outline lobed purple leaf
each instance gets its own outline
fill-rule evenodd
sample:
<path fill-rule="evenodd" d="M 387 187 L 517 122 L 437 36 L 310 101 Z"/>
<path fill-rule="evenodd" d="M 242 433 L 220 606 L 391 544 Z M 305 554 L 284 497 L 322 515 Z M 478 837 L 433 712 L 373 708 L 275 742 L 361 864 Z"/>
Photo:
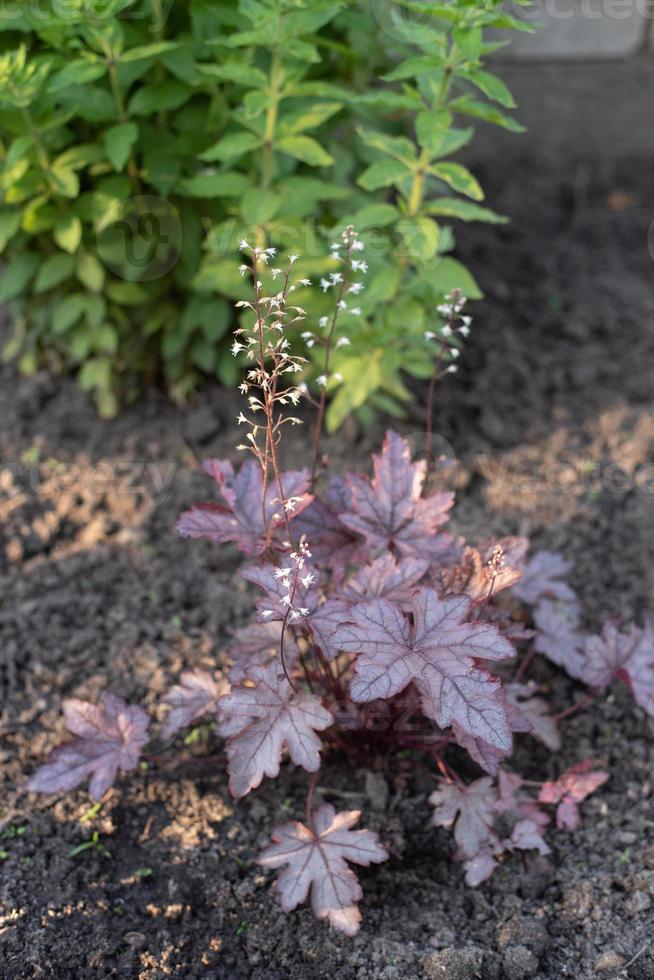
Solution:
<path fill-rule="evenodd" d="M 315 695 L 294 691 L 281 671 L 278 661 L 266 666 L 254 666 L 248 672 L 246 680 L 219 701 L 220 734 L 228 739 L 227 748 L 230 792 L 237 798 L 244 796 L 260 784 L 264 776 L 273 777 L 278 775 L 283 751 L 287 749 L 293 762 L 310 772 L 316 772 L 320 765 L 321 740 L 315 733 L 330 727 L 333 722 L 332 715 Z"/>
<path fill-rule="evenodd" d="M 116 695 L 104 693 L 97 705 L 77 699 L 67 699 L 63 705 L 67 727 L 77 738 L 53 751 L 47 762 L 36 771 L 27 783 L 27 790 L 50 793 L 71 790 L 89 777 L 89 794 L 98 801 L 114 783 L 119 771 L 126 772 L 134 769 L 138 764 L 142 747 L 149 741 L 147 732 L 149 721 L 146 712 L 138 706 L 130 705 Z"/>
<path fill-rule="evenodd" d="M 362 897 L 362 891 L 356 875 L 348 866 L 348 862 L 364 866 L 385 861 L 389 855 L 374 832 L 366 830 L 350 830 L 360 819 L 360 811 L 349 811 L 337 813 L 331 805 L 324 804 L 315 812 L 312 829 L 296 821 L 279 826 L 273 833 L 273 843 L 259 855 L 258 864 L 270 868 L 284 868 L 277 878 L 276 886 L 283 910 L 287 912 L 293 910 L 311 894 L 311 904 L 314 915 L 319 919 L 326 919 L 335 930 L 353 937 L 359 930 L 361 918 L 357 903 Z"/>

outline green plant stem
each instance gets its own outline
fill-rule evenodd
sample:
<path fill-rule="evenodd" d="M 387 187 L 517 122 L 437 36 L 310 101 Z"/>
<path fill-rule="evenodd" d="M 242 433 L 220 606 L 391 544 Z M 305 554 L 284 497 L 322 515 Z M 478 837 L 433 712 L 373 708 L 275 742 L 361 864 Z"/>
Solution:
<path fill-rule="evenodd" d="M 129 117 L 127 113 L 125 103 L 121 91 L 118 77 L 115 57 L 107 42 L 104 47 L 110 83 L 119 123 L 124 123 L 129 121 Z M 138 167 L 134 156 L 131 152 L 127 164 L 127 170 L 130 177 L 140 189 L 140 184 Z"/>
<path fill-rule="evenodd" d="M 410 217 L 415 217 L 420 209 L 422 202 L 426 172 L 430 162 L 430 154 L 427 149 L 423 148 L 418 159 L 418 165 L 415 172 L 407 206 L 407 212 Z M 441 111 L 444 107 L 449 94 L 453 79 L 454 69 L 452 65 L 448 63 L 444 68 L 444 72 L 438 95 L 432 108 L 435 113 Z"/>
<path fill-rule="evenodd" d="M 33 119 L 29 110 L 26 106 L 20 106 L 20 113 L 26 125 L 36 151 L 40 167 L 47 172 L 50 168 L 50 161 L 49 156 L 40 134 L 34 123 Z"/>
<path fill-rule="evenodd" d="M 270 84 L 268 92 L 270 99 L 265 121 L 261 177 L 261 188 L 264 192 L 269 189 L 272 180 L 273 146 L 278 116 L 283 74 L 282 60 L 279 52 L 276 48 L 272 54 L 270 76 Z"/>

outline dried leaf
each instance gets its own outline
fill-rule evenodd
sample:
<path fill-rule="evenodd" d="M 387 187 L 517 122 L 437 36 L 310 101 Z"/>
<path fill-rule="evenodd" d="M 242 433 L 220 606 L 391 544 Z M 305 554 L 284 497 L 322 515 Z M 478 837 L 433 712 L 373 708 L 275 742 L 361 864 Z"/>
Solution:
<path fill-rule="evenodd" d="M 360 927 L 361 915 L 356 903 L 363 897 L 357 877 L 348 866 L 347 861 L 366 867 L 387 860 L 388 854 L 375 833 L 367 830 L 351 831 L 361 816 L 359 811 L 337 812 L 328 804 L 323 804 L 314 815 L 312 829 L 298 822 L 290 822 L 277 828 L 273 833 L 273 843 L 260 854 L 258 863 L 265 867 L 278 868 L 286 866 L 278 877 L 276 884 L 282 907 L 287 913 L 305 901 L 311 890 L 311 905 L 315 916 L 320 919 L 327 919 L 333 928 L 350 936 L 356 935 Z"/>
<path fill-rule="evenodd" d="M 609 774 L 600 770 L 591 772 L 591 760 L 585 760 L 571 768 L 554 782 L 544 782 L 538 796 L 538 801 L 543 803 L 558 804 L 556 815 L 556 820 L 558 829 L 576 830 L 580 824 L 580 813 L 578 804 L 585 799 L 608 780 Z"/>
<path fill-rule="evenodd" d="M 332 715 L 314 695 L 302 692 L 295 693 L 276 662 L 266 666 L 254 666 L 248 671 L 247 680 L 221 699 L 219 704 L 220 734 L 228 739 L 227 748 L 230 792 L 237 798 L 244 796 L 259 785 L 265 775 L 272 778 L 278 775 L 283 752 L 286 747 L 293 762 L 311 772 L 317 771 L 320 765 L 321 740 L 315 733 L 329 727 L 333 722 Z"/>
<path fill-rule="evenodd" d="M 138 764 L 142 748 L 148 741 L 148 715 L 140 707 L 128 704 L 116 695 L 104 693 L 97 705 L 77 699 L 67 699 L 63 704 L 67 727 L 71 733 L 77 736 L 74 740 L 54 750 L 47 762 L 36 771 L 27 783 L 27 790 L 49 793 L 72 790 L 90 776 L 89 794 L 98 801 L 113 784 L 119 771 L 126 772 L 134 769 Z"/>

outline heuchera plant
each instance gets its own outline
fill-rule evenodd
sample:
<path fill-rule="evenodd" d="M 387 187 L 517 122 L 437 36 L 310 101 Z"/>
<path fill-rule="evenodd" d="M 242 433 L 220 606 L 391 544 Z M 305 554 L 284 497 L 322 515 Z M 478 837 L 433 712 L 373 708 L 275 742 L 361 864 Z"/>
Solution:
<path fill-rule="evenodd" d="M 332 351 L 338 346 L 338 322 L 354 272 L 362 270 L 360 238 L 348 227 L 334 253 L 343 264 L 329 285 L 337 290 L 334 311 L 321 332 L 305 331 L 306 341 L 324 348 L 324 369 L 318 398 L 296 382 L 304 361 L 290 353 L 286 332 L 305 317 L 293 301 L 295 255 L 271 273 L 281 286 L 274 296 L 263 295 L 261 267 L 275 264 L 274 250 L 241 245 L 252 261 L 240 269 L 253 277 L 253 300 L 240 303 L 245 316 L 233 349 L 249 364 L 241 388 L 248 406 L 237 419 L 247 432 L 241 447 L 250 456 L 236 471 L 229 461 L 210 459 L 203 466 L 218 488 L 219 501 L 197 504 L 181 515 L 177 528 L 183 536 L 236 545 L 248 559 L 240 574 L 257 590 L 253 620 L 238 630 L 215 671 L 188 670 L 162 700 L 168 711 L 161 735 L 166 739 L 204 719 L 215 723 L 225 743 L 230 792 L 239 799 L 278 774 L 284 757 L 310 773 L 305 819 L 278 826 L 258 862 L 281 870 L 276 884 L 283 908 L 289 912 L 310 896 L 314 914 L 349 936 L 358 932 L 361 889 L 350 864 L 368 866 L 390 856 L 374 832 L 355 828 L 361 813 L 313 805 L 320 765 L 336 750 L 358 757 L 420 749 L 433 761 L 436 786 L 430 799 L 435 825 L 453 828 L 456 852 L 470 886 L 484 882 L 511 851 L 550 851 L 544 836 L 554 807 L 557 828 L 574 831 L 580 822 L 579 804 L 609 777 L 585 759 L 552 781 L 527 781 L 509 766 L 516 736 L 534 737 L 555 753 L 561 746 L 560 723 L 617 680 L 625 682 L 642 708 L 654 716 L 654 632 L 650 624 L 621 631 L 610 621 L 597 637 L 582 634 L 578 598 L 564 579 L 572 567 L 559 555 L 542 551 L 528 560 L 526 538 L 489 539 L 473 547 L 446 530 L 454 494 L 430 487 L 430 460 L 412 461 L 408 441 L 389 431 L 370 477 L 361 473 L 331 474 L 319 446 Z M 106 693 L 97 706 L 73 699 L 63 706 L 74 741 L 56 750 L 27 784 L 34 791 L 68 790 L 90 778 L 89 793 L 98 800 L 121 771 L 133 769 L 148 738 L 146 712 Z M 536 683 L 528 681 L 529 666 L 541 653 L 591 689 L 579 702 L 553 715 Z M 300 422 L 290 411 L 305 395 L 317 409 L 310 468 L 281 472 L 277 450 L 285 427 Z M 448 300 L 434 381 L 454 368 L 454 356 L 470 327 L 457 291 Z M 426 440 L 431 446 L 431 413 Z"/>

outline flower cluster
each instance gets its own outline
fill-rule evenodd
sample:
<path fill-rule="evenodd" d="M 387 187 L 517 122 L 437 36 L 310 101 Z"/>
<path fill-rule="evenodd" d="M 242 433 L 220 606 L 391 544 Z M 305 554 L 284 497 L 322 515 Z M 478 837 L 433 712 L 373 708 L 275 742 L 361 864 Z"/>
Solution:
<path fill-rule="evenodd" d="M 457 342 L 458 338 L 468 338 L 473 317 L 461 314 L 467 301 L 460 289 L 455 289 L 445 297 L 445 302 L 437 307 L 437 312 L 445 318 L 445 322 L 438 334 L 430 330 L 424 332 L 424 336 L 427 341 L 436 341 L 439 347 L 439 367 L 444 359 L 455 361 L 460 355 L 460 349 Z M 459 367 L 454 363 L 450 363 L 443 373 L 456 373 Z"/>

